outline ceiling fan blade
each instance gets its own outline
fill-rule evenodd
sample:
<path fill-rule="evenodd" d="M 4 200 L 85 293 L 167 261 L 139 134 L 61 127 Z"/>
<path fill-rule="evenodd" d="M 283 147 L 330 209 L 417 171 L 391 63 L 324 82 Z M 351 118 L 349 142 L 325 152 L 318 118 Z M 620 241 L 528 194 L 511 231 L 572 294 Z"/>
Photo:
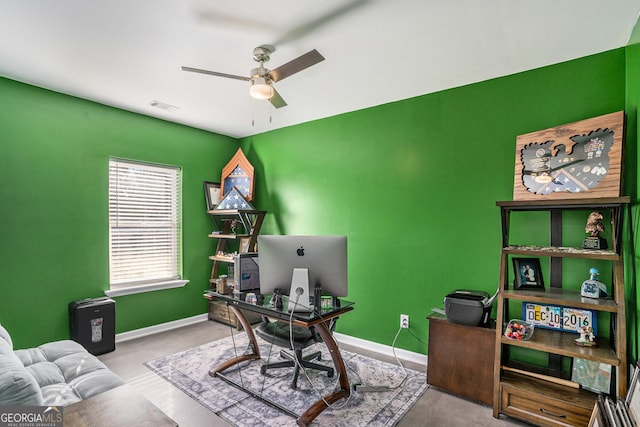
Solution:
<path fill-rule="evenodd" d="M 228 78 L 236 79 L 246 81 L 250 81 L 250 78 L 248 77 L 241 76 L 212 71 L 200 69 L 189 67 L 181 66 L 183 71 L 193 72 L 210 75 L 221 77 Z"/>
<path fill-rule="evenodd" d="M 273 96 L 269 99 L 272 105 L 276 108 L 280 108 L 286 106 L 287 106 L 287 104 L 277 91 L 275 88 L 273 88 L 274 92 Z"/>
<path fill-rule="evenodd" d="M 272 70 L 267 73 L 272 81 L 276 82 L 292 75 L 324 60 L 325 58 L 316 50 L 314 49 L 289 62 L 282 65 L 277 68 Z"/>
<path fill-rule="evenodd" d="M 269 33 L 277 30 L 277 27 L 271 24 L 267 23 L 260 19 L 252 19 L 245 15 L 239 16 L 219 12 L 215 12 L 211 10 L 196 10 L 195 13 L 196 20 L 201 23 L 216 28 L 237 30 L 247 32 L 252 32 L 256 31 Z M 210 7 L 215 8 L 215 6 Z"/>
<path fill-rule="evenodd" d="M 366 5 L 372 1 L 370 0 L 350 0 L 350 1 L 333 10 L 328 11 L 324 14 L 287 31 L 272 43 L 277 46 L 289 43 L 302 38 L 324 26 L 340 18 L 344 18 L 348 14 L 361 7 Z"/>

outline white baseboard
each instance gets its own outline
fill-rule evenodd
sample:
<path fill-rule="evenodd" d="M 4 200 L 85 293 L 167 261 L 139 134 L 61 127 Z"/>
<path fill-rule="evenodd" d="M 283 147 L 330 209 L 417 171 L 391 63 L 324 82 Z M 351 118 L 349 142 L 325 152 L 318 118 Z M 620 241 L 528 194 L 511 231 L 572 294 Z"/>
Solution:
<path fill-rule="evenodd" d="M 194 316 L 139 329 L 116 334 L 115 341 L 118 343 L 154 334 L 205 321 L 208 321 L 208 313 L 198 315 Z M 338 342 L 387 356 L 394 357 L 393 347 L 347 335 L 334 332 L 334 336 Z M 395 354 L 399 359 L 424 365 L 426 367 L 428 356 L 402 349 L 395 349 Z"/>
<path fill-rule="evenodd" d="M 342 343 L 390 357 L 394 357 L 393 347 L 375 342 L 365 340 L 355 337 L 338 333 L 334 333 L 334 336 L 339 343 Z M 395 351 L 395 356 L 403 360 L 423 365 L 426 370 L 427 356 L 423 354 L 396 348 Z"/>
<path fill-rule="evenodd" d="M 152 326 L 116 334 L 115 339 L 116 343 L 122 342 L 170 330 L 208 320 L 208 313 L 198 315 L 194 316 L 160 324 L 154 325 Z"/>

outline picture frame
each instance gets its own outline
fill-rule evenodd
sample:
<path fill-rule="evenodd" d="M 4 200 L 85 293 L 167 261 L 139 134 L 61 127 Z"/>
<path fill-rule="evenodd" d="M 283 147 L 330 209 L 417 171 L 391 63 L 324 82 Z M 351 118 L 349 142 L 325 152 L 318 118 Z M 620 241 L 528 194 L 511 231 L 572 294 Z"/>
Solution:
<path fill-rule="evenodd" d="M 631 376 L 630 384 L 627 395 L 625 400 L 628 408 L 629 414 L 631 418 L 636 424 L 640 424 L 640 383 L 639 379 L 640 373 L 640 362 L 637 362 L 634 370 Z"/>
<path fill-rule="evenodd" d="M 239 246 L 238 253 L 242 254 L 244 253 L 248 253 L 249 251 L 250 242 L 251 238 L 249 237 L 240 237 L 239 240 Z"/>
<path fill-rule="evenodd" d="M 205 197 L 207 208 L 207 210 L 213 210 L 220 201 L 220 192 L 221 186 L 219 182 L 204 181 L 203 185 L 204 187 Z"/>
<path fill-rule="evenodd" d="M 583 388 L 601 394 L 609 394 L 611 385 L 612 366 L 604 363 L 574 357 L 572 365 L 572 373 L 571 380 L 578 383 Z"/>
<path fill-rule="evenodd" d="M 606 414 L 605 411 L 605 405 L 606 403 L 602 395 L 599 395 L 597 398 L 592 412 L 588 423 L 588 427 L 607 427 L 608 424 L 605 421 Z"/>
<path fill-rule="evenodd" d="M 633 427 L 637 424 L 630 418 L 629 410 L 625 400 L 623 399 L 618 399 L 616 405 L 617 413 L 623 427 Z"/>
<path fill-rule="evenodd" d="M 532 289 L 545 290 L 540 261 L 538 258 L 512 258 L 515 277 L 514 286 L 515 289 Z"/>

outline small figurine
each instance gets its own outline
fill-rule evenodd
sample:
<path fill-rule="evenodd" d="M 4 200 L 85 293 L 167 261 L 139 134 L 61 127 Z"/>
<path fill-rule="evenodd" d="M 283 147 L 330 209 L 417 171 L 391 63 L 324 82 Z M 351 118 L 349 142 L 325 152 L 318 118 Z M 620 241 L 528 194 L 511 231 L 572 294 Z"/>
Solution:
<path fill-rule="evenodd" d="M 590 275 L 590 279 L 586 280 L 582 283 L 581 292 L 581 296 L 585 297 L 594 298 L 602 298 L 607 297 L 607 289 L 606 285 L 598 280 L 599 272 L 598 268 L 591 268 L 589 271 Z"/>
<path fill-rule="evenodd" d="M 607 249 L 607 243 L 604 238 L 600 237 L 600 233 L 604 232 L 603 215 L 599 212 L 592 212 L 587 219 L 587 223 L 584 231 L 590 235 L 584 239 L 583 244 L 583 249 Z"/>
<path fill-rule="evenodd" d="M 604 216 L 599 212 L 593 212 L 589 215 L 585 229 L 586 233 L 593 237 L 597 237 L 600 233 L 604 232 L 604 226 L 602 221 Z"/>
<path fill-rule="evenodd" d="M 593 333 L 593 329 L 588 323 L 584 323 L 578 330 L 580 337 L 574 340 L 575 344 L 582 346 L 596 346 L 595 337 Z"/>
<path fill-rule="evenodd" d="M 234 219 L 230 221 L 230 229 L 232 233 L 233 234 L 237 234 L 237 228 L 239 224 L 240 226 L 240 220 Z"/>

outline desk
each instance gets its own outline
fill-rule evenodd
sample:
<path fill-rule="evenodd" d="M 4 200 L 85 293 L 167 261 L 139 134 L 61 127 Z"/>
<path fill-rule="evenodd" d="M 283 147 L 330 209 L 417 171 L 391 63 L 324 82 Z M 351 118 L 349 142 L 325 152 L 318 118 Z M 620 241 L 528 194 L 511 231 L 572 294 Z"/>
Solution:
<path fill-rule="evenodd" d="M 216 376 L 248 393 L 266 403 L 296 418 L 299 426 L 307 426 L 323 411 L 330 405 L 339 400 L 350 396 L 350 389 L 346 367 L 341 355 L 337 344 L 328 326 L 331 320 L 353 309 L 353 303 L 341 300 L 341 306 L 330 309 L 323 309 L 319 315 L 315 313 L 295 312 L 291 315 L 284 304 L 285 309 L 277 309 L 269 307 L 267 297 L 264 306 L 249 304 L 243 301 L 235 299 L 230 295 L 223 295 L 213 291 L 206 291 L 204 297 L 208 299 L 216 299 L 225 302 L 241 323 L 250 341 L 250 352 L 232 358 L 214 367 L 209 373 L 212 378 Z M 224 376 L 223 372 L 227 369 L 244 361 L 260 359 L 259 347 L 253 329 L 243 313 L 245 310 L 307 328 L 314 326 L 328 349 L 339 377 L 339 388 L 311 405 L 305 412 L 300 415 L 293 413 L 289 410 L 253 391 L 248 389 Z"/>

